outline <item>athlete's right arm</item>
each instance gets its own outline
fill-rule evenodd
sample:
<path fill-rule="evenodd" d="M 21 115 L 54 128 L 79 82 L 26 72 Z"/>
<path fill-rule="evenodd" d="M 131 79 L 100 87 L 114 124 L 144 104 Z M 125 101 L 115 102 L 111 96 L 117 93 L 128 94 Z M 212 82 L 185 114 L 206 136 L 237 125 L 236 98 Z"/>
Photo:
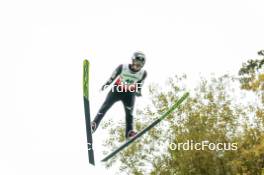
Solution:
<path fill-rule="evenodd" d="M 122 65 L 119 65 L 112 74 L 111 76 L 106 83 L 102 86 L 101 90 L 103 90 L 107 88 L 116 78 L 117 78 L 118 74 L 119 76 L 122 71 Z"/>

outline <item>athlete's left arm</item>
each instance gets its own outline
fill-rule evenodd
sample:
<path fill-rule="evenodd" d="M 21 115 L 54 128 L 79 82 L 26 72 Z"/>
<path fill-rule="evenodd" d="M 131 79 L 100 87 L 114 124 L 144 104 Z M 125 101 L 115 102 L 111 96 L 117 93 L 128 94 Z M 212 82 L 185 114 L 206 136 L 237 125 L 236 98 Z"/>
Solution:
<path fill-rule="evenodd" d="M 147 76 L 147 72 L 145 70 L 142 78 L 142 79 L 137 82 L 137 87 L 136 96 L 142 96 L 142 93 L 141 93 L 144 82 L 144 80 L 145 80 Z"/>

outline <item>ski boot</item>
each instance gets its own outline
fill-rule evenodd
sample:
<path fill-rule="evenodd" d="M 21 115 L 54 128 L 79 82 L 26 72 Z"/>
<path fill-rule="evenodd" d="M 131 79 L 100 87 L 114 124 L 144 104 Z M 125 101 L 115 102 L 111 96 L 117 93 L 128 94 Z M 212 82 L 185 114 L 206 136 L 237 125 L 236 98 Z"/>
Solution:
<path fill-rule="evenodd" d="M 132 138 L 136 135 L 137 135 L 137 132 L 136 132 L 132 130 L 130 130 L 127 135 L 127 139 L 131 139 Z"/>
<path fill-rule="evenodd" d="M 91 130 L 93 134 L 97 128 L 97 124 L 95 122 L 91 122 Z"/>

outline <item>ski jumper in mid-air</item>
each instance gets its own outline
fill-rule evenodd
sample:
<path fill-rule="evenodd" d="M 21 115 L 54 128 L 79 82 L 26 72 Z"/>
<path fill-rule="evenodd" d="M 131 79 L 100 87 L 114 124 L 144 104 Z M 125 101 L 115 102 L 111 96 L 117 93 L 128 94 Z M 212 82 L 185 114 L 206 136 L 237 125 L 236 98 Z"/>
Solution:
<path fill-rule="evenodd" d="M 135 100 L 135 96 L 141 96 L 141 91 L 143 83 L 147 75 L 146 71 L 142 69 L 145 63 L 145 54 L 141 52 L 135 52 L 132 57 L 132 64 L 125 64 L 119 65 L 113 73 L 109 80 L 102 86 L 101 90 L 103 90 L 109 86 L 113 81 L 114 83 L 103 104 L 99 110 L 95 118 L 91 123 L 92 133 L 98 128 L 100 122 L 106 113 L 115 102 L 120 101 L 123 103 L 126 116 L 126 128 L 125 135 L 127 139 L 131 138 L 137 134 L 133 129 L 133 112 Z"/>

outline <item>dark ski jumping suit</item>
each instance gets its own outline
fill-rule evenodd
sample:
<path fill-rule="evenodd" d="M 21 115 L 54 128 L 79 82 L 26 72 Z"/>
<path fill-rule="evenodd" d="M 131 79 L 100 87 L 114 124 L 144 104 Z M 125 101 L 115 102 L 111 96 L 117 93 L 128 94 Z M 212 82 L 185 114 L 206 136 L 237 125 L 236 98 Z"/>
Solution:
<path fill-rule="evenodd" d="M 142 69 L 136 72 L 133 71 L 130 64 L 124 64 L 119 66 L 118 66 L 110 78 L 102 88 L 103 89 L 107 86 L 108 86 L 116 79 L 114 85 L 111 89 L 106 98 L 103 104 L 99 110 L 93 122 L 97 123 L 96 124 L 96 128 L 98 128 L 100 122 L 104 116 L 105 114 L 115 102 L 120 101 L 123 103 L 126 116 L 126 137 L 128 137 L 128 132 L 132 130 L 133 130 L 133 111 L 135 100 L 135 96 L 141 96 L 141 90 L 143 83 L 143 82 L 147 75 L 146 71 Z"/>

